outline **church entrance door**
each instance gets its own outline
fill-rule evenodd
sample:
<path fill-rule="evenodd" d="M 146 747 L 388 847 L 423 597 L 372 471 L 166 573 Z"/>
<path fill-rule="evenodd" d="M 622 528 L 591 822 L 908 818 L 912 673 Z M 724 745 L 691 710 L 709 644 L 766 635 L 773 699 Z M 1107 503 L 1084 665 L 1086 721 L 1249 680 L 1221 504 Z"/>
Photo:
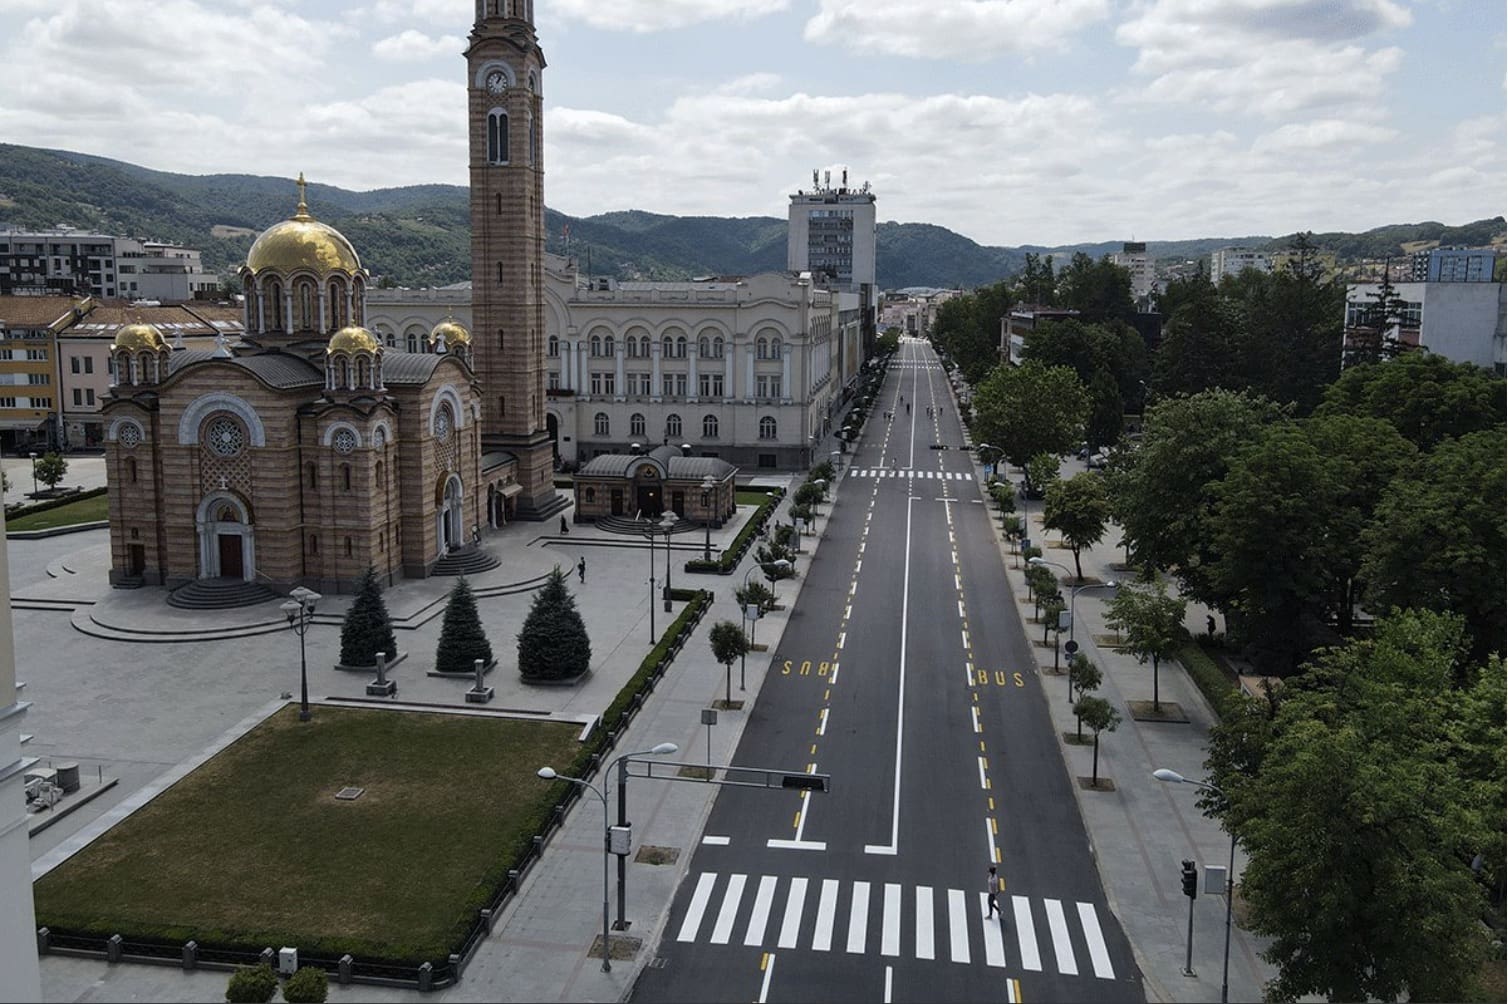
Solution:
<path fill-rule="evenodd" d="M 145 546 L 141 544 L 131 544 L 128 548 L 128 575 L 137 576 L 143 574 L 145 567 Z"/>
<path fill-rule="evenodd" d="M 624 494 L 622 489 L 616 488 L 611 489 L 611 516 L 620 516 L 624 515 Z"/>
<path fill-rule="evenodd" d="M 238 534 L 222 534 L 217 535 L 220 576 L 225 578 L 244 579 L 244 566 L 242 558 L 242 537 Z"/>
<path fill-rule="evenodd" d="M 661 493 L 657 487 L 651 486 L 639 486 L 637 503 L 639 511 L 646 517 L 658 517 L 662 511 Z"/>

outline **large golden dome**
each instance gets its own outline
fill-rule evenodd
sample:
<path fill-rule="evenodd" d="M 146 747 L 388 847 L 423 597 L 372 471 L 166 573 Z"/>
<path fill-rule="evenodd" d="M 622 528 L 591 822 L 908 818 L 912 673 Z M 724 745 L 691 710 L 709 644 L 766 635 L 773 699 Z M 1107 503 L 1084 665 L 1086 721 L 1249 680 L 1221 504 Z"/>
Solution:
<path fill-rule="evenodd" d="M 148 323 L 137 322 L 122 327 L 117 333 L 111 346 L 111 352 L 123 351 L 134 352 L 143 350 L 156 351 L 166 347 L 166 343 L 158 328 Z"/>
<path fill-rule="evenodd" d="M 272 268 L 287 274 L 299 269 L 309 269 L 319 273 L 338 271 L 349 273 L 359 272 L 362 267 L 355 249 L 339 231 L 314 219 L 308 212 L 303 196 L 304 182 L 300 174 L 300 199 L 294 216 L 267 229 L 254 242 L 247 256 L 247 266 L 253 273 Z"/>
<path fill-rule="evenodd" d="M 341 329 L 331 336 L 327 348 L 327 354 L 341 353 L 376 352 L 380 348 L 380 344 L 371 332 L 361 326 L 349 326 Z"/>
<path fill-rule="evenodd" d="M 447 318 L 433 328 L 428 338 L 429 343 L 434 346 L 442 337 L 447 348 L 458 345 L 471 343 L 471 336 L 466 328 L 451 318 Z"/>

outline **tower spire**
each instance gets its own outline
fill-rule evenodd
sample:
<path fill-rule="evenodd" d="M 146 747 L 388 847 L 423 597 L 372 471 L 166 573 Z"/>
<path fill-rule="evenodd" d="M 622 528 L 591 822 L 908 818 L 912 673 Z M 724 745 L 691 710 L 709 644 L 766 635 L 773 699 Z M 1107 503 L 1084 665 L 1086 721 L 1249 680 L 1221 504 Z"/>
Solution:
<path fill-rule="evenodd" d="M 299 191 L 299 198 L 295 218 L 300 219 L 309 217 L 306 201 L 306 183 L 303 172 L 301 170 L 296 183 Z"/>

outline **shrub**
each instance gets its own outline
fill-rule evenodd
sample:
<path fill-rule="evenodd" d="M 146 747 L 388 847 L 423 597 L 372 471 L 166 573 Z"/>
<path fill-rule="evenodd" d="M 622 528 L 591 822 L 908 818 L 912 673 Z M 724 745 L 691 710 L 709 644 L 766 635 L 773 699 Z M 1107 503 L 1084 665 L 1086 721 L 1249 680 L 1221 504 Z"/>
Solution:
<path fill-rule="evenodd" d="M 54 488 L 66 475 L 69 465 L 68 461 L 62 456 L 55 452 L 48 452 L 36 460 L 34 467 L 36 479 L 50 488 Z"/>
<path fill-rule="evenodd" d="M 480 622 L 474 597 L 464 576 L 458 579 L 450 594 L 445 611 L 436 656 L 436 669 L 441 672 L 467 673 L 473 671 L 475 659 L 481 659 L 485 667 L 493 662 L 490 645 Z"/>
<path fill-rule="evenodd" d="M 572 596 L 566 587 L 563 573 L 557 566 L 551 573 L 545 586 L 535 595 L 518 637 L 518 662 L 520 675 L 526 680 L 559 680 L 577 677 L 590 670 L 591 646 L 583 621 Z"/>
<path fill-rule="evenodd" d="M 285 982 L 282 992 L 284 1000 L 290 1004 L 324 1004 L 327 998 L 327 974 L 324 969 L 316 966 L 302 966 Z"/>
<path fill-rule="evenodd" d="M 236 969 L 229 980 L 225 997 L 226 1001 L 235 1004 L 263 1004 L 270 1001 L 278 985 L 277 975 L 270 966 L 264 964 L 251 967 L 243 967 Z"/>
<path fill-rule="evenodd" d="M 826 481 L 830 484 L 833 480 L 835 475 L 835 470 L 831 461 L 823 461 L 813 467 L 808 478 L 810 480 L 822 480 Z"/>
<path fill-rule="evenodd" d="M 357 588 L 357 595 L 345 618 L 342 628 L 340 662 L 346 666 L 375 666 L 377 652 L 385 652 L 390 663 L 397 656 L 397 647 L 389 615 L 382 597 L 382 588 L 374 570 L 370 565 L 363 574 Z"/>

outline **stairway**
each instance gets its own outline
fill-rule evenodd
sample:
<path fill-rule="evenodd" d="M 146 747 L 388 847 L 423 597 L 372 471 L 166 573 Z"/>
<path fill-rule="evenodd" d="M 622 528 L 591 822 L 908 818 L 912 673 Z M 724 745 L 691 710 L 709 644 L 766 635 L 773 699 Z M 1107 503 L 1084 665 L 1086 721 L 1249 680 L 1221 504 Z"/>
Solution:
<path fill-rule="evenodd" d="M 168 604 L 176 608 L 201 610 L 226 609 L 253 605 L 277 598 L 277 594 L 263 585 L 230 578 L 197 579 L 173 591 L 167 598 Z"/>
<path fill-rule="evenodd" d="M 468 544 L 461 548 L 450 551 L 433 566 L 430 572 L 431 576 L 468 576 L 485 572 L 500 565 L 500 560 L 490 552 L 474 544 Z"/>
<path fill-rule="evenodd" d="M 642 538 L 651 530 L 658 537 L 664 535 L 664 528 L 658 521 L 638 520 L 626 517 L 604 516 L 596 519 L 592 525 L 601 530 L 611 533 Z M 671 528 L 672 535 L 693 532 L 702 532 L 703 524 L 680 518 Z"/>

